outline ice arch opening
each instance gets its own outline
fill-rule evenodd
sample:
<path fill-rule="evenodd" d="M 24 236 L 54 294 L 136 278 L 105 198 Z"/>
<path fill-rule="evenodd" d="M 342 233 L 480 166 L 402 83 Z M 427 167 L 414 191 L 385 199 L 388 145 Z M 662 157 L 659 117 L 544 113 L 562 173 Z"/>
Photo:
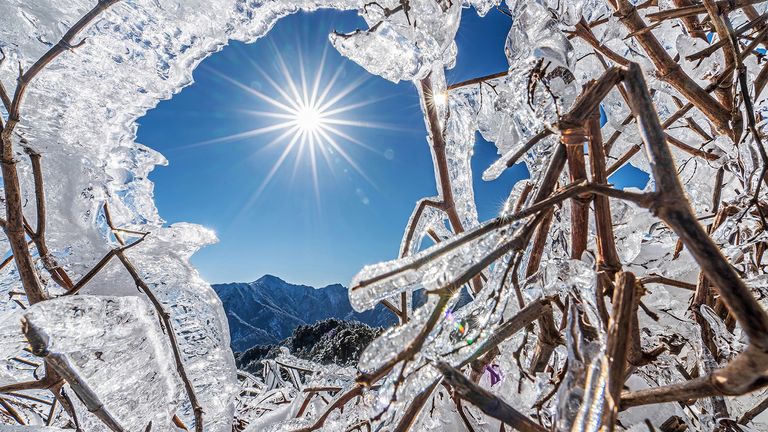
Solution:
<path fill-rule="evenodd" d="M 289 281 L 318 287 L 336 283 L 347 284 L 355 273 L 366 264 L 388 260 L 397 255 L 402 232 L 417 200 L 436 193 L 432 162 L 417 91 L 411 82 L 394 83 L 372 75 L 334 50 L 327 36 L 330 31 L 348 32 L 365 25 L 355 12 L 326 10 L 292 15 L 278 22 L 268 35 L 252 44 L 233 43 L 205 60 L 194 72 L 195 83 L 140 118 L 137 141 L 161 152 L 170 160 L 169 166 L 156 168 L 149 177 L 155 182 L 155 200 L 164 219 L 171 221 L 192 221 L 214 229 L 220 242 L 196 253 L 192 260 L 208 282 L 251 281 L 270 273 Z M 285 130 L 263 131 L 285 120 L 268 116 L 285 112 L 250 90 L 285 104 L 285 96 L 273 87 L 270 80 L 285 89 L 288 99 L 295 98 L 288 83 L 293 80 L 300 90 L 302 64 L 310 91 L 318 77 L 321 90 L 334 82 L 326 99 L 344 95 L 330 109 L 355 107 L 336 116 L 364 126 L 331 125 L 357 142 L 328 133 L 337 141 L 339 152 L 323 140 L 328 155 L 316 150 L 313 164 L 308 144 L 303 151 L 296 142 L 291 148 L 292 134 L 280 139 Z M 459 36 L 460 51 L 457 67 L 450 71 L 457 82 L 478 72 L 463 65 L 480 63 L 483 70 L 502 70 L 508 63 L 502 51 L 510 21 L 501 12 L 481 19 L 473 9 L 464 9 L 462 20 L 469 25 Z M 511 170 L 495 182 L 483 182 L 480 173 L 498 157 L 495 146 L 479 139 L 473 148 L 473 174 L 479 214 L 483 220 L 495 216 L 521 173 Z M 494 56 L 474 53 L 479 45 L 492 46 Z M 477 31 L 483 28 L 494 27 L 493 31 Z"/>
<path fill-rule="evenodd" d="M 337 283 L 346 284 L 364 264 L 388 259 L 397 254 L 402 230 L 418 198 L 435 193 L 429 147 L 424 143 L 425 132 L 417 95 L 411 82 L 392 83 L 374 76 L 342 56 L 329 44 L 328 33 L 334 29 L 345 32 L 365 25 L 355 12 L 324 11 L 294 14 L 279 21 L 267 36 L 251 44 L 234 42 L 205 60 L 195 71 L 195 83 L 139 119 L 138 141 L 163 153 L 171 163 L 150 173 L 155 185 L 155 201 L 164 219 L 171 221 L 194 221 L 215 230 L 219 242 L 200 251 L 192 259 L 207 281 L 218 283 L 253 281 L 269 273 L 287 281 L 319 287 Z M 293 130 L 291 114 L 284 109 L 303 98 L 302 69 L 311 98 L 315 84 L 328 103 L 328 129 L 311 137 L 295 139 L 301 130 Z M 296 85 L 299 95 L 294 95 L 290 82 Z"/>
<path fill-rule="evenodd" d="M 26 145 L 41 154 L 46 179 L 48 242 L 59 262 L 76 275 L 84 275 L 113 245 L 104 219 L 103 205 L 108 202 L 115 225 L 151 232 L 150 237 L 130 255 L 156 293 L 170 308 L 188 371 L 205 412 L 206 431 L 230 431 L 235 387 L 235 372 L 226 323 L 219 300 L 188 262 L 189 255 L 214 239 L 211 232 L 199 226 L 182 223 L 163 228 L 152 198 L 153 185 L 146 176 L 154 166 L 165 162 L 160 154 L 135 142 L 136 120 L 157 103 L 191 83 L 191 72 L 201 60 L 232 40 L 251 42 L 266 34 L 278 19 L 300 9 L 313 10 L 318 8 L 357 9 L 361 2 L 330 1 L 310 2 L 194 1 L 162 2 L 138 0 L 117 3 L 84 32 L 88 42 L 56 60 L 30 85 L 17 132 Z M 12 1 L 0 4 L 0 43 L 5 61 L 0 67 L 0 80 L 14 84 L 19 65 L 28 67 L 62 37 L 63 33 L 95 4 L 93 0 L 36 2 Z M 136 295 L 132 279 L 114 262 L 90 282 L 84 294 Z M 25 205 L 32 206 L 32 178 L 29 165 L 20 151 L 18 159 Z M 162 397 L 191 425 L 191 411 L 177 384 L 176 391 Z M 31 379 L 31 370 L 19 371 L 4 357 L 4 371 L 0 376 L 3 383 Z M 0 295 L 5 296 L 20 287 L 17 274 L 8 271 L 0 277 Z M 4 302 L 0 313 L 5 318 L 21 311 L 16 303 Z M 9 319 L 6 335 L 18 336 L 18 319 Z M 130 407 L 136 413 L 159 402 L 150 396 L 142 405 Z M 99 423 L 85 414 L 80 421 L 85 427 Z M 153 430 L 171 429 L 170 424 L 154 424 Z M 133 431 L 138 423 L 125 425 Z M 135 422 L 147 420 L 138 414 Z M 34 214 L 30 206 L 24 212 Z"/>

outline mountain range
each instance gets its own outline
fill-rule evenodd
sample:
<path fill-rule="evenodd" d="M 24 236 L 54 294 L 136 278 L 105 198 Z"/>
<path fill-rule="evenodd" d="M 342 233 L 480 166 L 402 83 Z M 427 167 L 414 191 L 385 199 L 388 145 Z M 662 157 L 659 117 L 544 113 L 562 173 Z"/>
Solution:
<path fill-rule="evenodd" d="M 380 304 L 372 310 L 361 313 L 354 311 L 349 303 L 347 288 L 339 284 L 335 284 L 320 288 L 289 283 L 275 276 L 266 275 L 253 282 L 247 283 L 229 283 L 212 285 L 216 293 L 222 300 L 229 324 L 232 349 L 237 352 L 243 351 L 257 345 L 275 344 L 285 339 L 300 325 L 307 325 L 330 318 L 359 321 L 374 327 L 386 327 L 396 323 L 396 316 Z"/>

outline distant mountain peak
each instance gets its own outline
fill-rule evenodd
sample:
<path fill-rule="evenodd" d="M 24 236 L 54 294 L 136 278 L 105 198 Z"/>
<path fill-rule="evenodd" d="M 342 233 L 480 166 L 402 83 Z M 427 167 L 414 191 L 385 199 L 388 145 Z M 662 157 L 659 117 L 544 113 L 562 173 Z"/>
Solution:
<path fill-rule="evenodd" d="M 340 284 L 332 284 L 320 289 L 305 285 L 293 284 L 273 275 L 268 274 L 250 283 L 212 284 L 215 291 L 221 299 L 229 321 L 232 348 L 236 351 L 241 351 L 259 344 L 276 343 L 288 337 L 298 325 L 311 325 L 318 321 L 333 318 L 345 320 L 356 320 L 375 327 L 388 326 L 395 323 L 396 317 L 381 305 L 372 310 L 360 313 L 353 310 L 349 302 L 346 288 Z"/>
<path fill-rule="evenodd" d="M 285 284 L 289 284 L 289 283 L 277 276 L 269 274 L 264 275 L 258 279 L 252 282 L 252 284 L 255 284 L 261 282 L 277 282 Z"/>

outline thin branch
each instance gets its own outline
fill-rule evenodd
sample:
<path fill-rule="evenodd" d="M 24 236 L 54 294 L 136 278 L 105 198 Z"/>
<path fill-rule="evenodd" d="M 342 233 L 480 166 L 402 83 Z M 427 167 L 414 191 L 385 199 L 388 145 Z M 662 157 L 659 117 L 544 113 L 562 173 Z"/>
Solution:
<path fill-rule="evenodd" d="M 660 21 L 707 13 L 706 7 L 702 4 L 669 9 L 646 15 L 650 21 Z M 767 0 L 722 0 L 715 2 L 715 6 L 721 13 L 725 13 L 749 6 L 765 2 Z"/>
<path fill-rule="evenodd" d="M 644 31 L 647 27 L 634 5 L 627 0 L 616 0 L 615 8 L 620 21 L 634 34 L 636 39 L 658 71 L 659 77 L 671 85 L 682 94 L 708 118 L 718 130 L 728 134 L 733 134 L 730 126 L 731 112 L 720 104 L 683 71 L 679 64 L 669 55 L 662 45 L 650 31 Z"/>
<path fill-rule="evenodd" d="M 24 420 L 11 404 L 6 400 L 0 396 L 0 404 L 5 410 L 18 424 L 22 425 L 26 425 L 26 422 Z"/>
<path fill-rule="evenodd" d="M 613 298 L 613 311 L 608 325 L 607 346 L 605 356 L 609 366 L 606 387 L 606 402 L 603 413 L 603 424 L 610 432 L 614 428 L 619 407 L 622 389 L 625 379 L 625 371 L 627 363 L 631 327 L 632 329 L 632 321 L 636 316 L 636 299 L 635 278 L 632 273 L 622 272 L 617 275 Z"/>
<path fill-rule="evenodd" d="M 10 112 L 12 102 L 1 80 L 0 81 L 0 100 L 5 108 L 6 112 Z M 1 47 L 0 50 L 0 66 L 7 60 L 6 56 Z M 0 132 L 2 129 L 2 119 L 0 116 Z"/>
<path fill-rule="evenodd" d="M 706 275 L 719 290 L 730 311 L 737 319 L 750 339 L 751 343 L 768 352 L 768 316 L 752 295 L 750 291 L 698 222 L 690 207 L 678 177 L 675 165 L 639 67 L 633 63 L 628 69 L 625 82 L 628 91 L 632 97 L 632 109 L 637 118 L 659 195 L 651 210 L 676 232 Z"/>
<path fill-rule="evenodd" d="M 22 329 L 30 344 L 33 353 L 37 356 L 45 359 L 47 365 L 49 365 L 68 382 L 86 408 L 114 432 L 124 432 L 125 430 L 104 405 L 90 386 L 77 372 L 65 355 L 48 351 L 48 335 L 25 318 L 22 318 Z"/>
<path fill-rule="evenodd" d="M 491 80 L 507 76 L 509 72 L 507 71 L 503 71 L 492 74 L 471 79 L 463 81 L 447 86 L 448 91 L 463 87 L 485 82 Z"/>
<path fill-rule="evenodd" d="M 116 255 L 120 260 L 133 279 L 136 285 L 150 300 L 158 314 L 161 323 L 165 329 L 174 355 L 176 369 L 184 385 L 186 392 L 194 413 L 195 421 L 195 428 L 196 432 L 201 432 L 204 430 L 203 419 L 203 411 L 202 407 L 199 403 L 191 381 L 188 376 L 183 362 L 179 346 L 174 328 L 168 313 L 149 287 L 143 280 L 136 269 L 127 257 L 122 249 L 116 249 Z"/>
<path fill-rule="evenodd" d="M 621 262 L 616 249 L 610 205 L 608 196 L 598 195 L 594 199 L 594 213 L 597 241 L 598 270 L 606 270 L 611 278 L 621 267 Z M 592 181 L 598 184 L 606 184 L 608 176 L 605 164 L 605 155 L 600 124 L 599 110 L 595 110 L 587 123 L 587 129 L 589 137 L 589 152 Z"/>
<path fill-rule="evenodd" d="M 75 284 L 72 287 L 65 295 L 75 295 L 91 280 L 110 262 L 112 258 L 125 251 L 141 243 L 146 238 L 146 234 L 134 242 L 109 251 L 105 255 L 94 267 Z"/>
<path fill-rule="evenodd" d="M 500 399 L 496 396 L 474 383 L 466 377 L 458 370 L 444 362 L 439 362 L 435 365 L 443 375 L 446 382 L 450 384 L 461 398 L 470 402 L 486 414 L 501 421 L 509 426 L 522 432 L 546 432 L 547 430 Z"/>

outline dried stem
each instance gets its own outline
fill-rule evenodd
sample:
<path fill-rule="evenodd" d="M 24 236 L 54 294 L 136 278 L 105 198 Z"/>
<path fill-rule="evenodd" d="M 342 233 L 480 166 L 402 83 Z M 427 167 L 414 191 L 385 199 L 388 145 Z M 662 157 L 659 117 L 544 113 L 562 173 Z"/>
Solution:
<path fill-rule="evenodd" d="M 162 325 L 170 342 L 175 361 L 176 369 L 184 385 L 186 392 L 194 413 L 195 421 L 195 431 L 202 432 L 204 428 L 203 423 L 203 411 L 202 407 L 199 403 L 191 381 L 188 376 L 182 359 L 179 346 L 174 328 L 168 313 L 149 287 L 143 280 L 136 269 L 127 257 L 122 249 L 117 249 L 115 253 L 133 279 L 138 289 L 144 293 L 149 299 L 157 312 Z"/>
<path fill-rule="evenodd" d="M 608 326 L 608 330 L 606 354 L 606 360 L 609 365 L 607 381 L 606 402 L 603 414 L 603 425 L 609 432 L 614 429 L 621 397 L 621 392 L 625 379 L 625 371 L 627 362 L 632 321 L 636 316 L 636 301 L 635 276 L 628 272 L 622 272 L 617 275 L 613 298 L 613 311 Z"/>
<path fill-rule="evenodd" d="M 667 52 L 651 31 L 647 31 L 647 27 L 634 5 L 627 0 L 616 0 L 615 8 L 620 20 L 634 36 L 658 71 L 659 77 L 667 82 L 682 94 L 708 118 L 717 129 L 727 134 L 733 133 L 730 126 L 731 112 L 720 104 L 698 85 L 682 70 L 680 66 Z"/>
<path fill-rule="evenodd" d="M 594 212 L 597 241 L 597 259 L 598 270 L 606 270 L 611 278 L 621 267 L 621 263 L 616 249 L 609 198 L 598 194 L 594 199 Z M 599 184 L 606 184 L 608 175 L 605 164 L 605 155 L 600 124 L 599 111 L 594 111 L 587 124 L 589 139 L 589 151 L 592 182 Z"/>
<path fill-rule="evenodd" d="M 32 323 L 26 319 L 22 319 L 22 329 L 30 344 L 33 354 L 45 359 L 47 365 L 49 365 L 68 382 L 71 387 L 89 411 L 102 421 L 109 429 L 115 432 L 124 432 L 125 430 L 107 409 L 90 386 L 77 372 L 66 356 L 58 353 L 48 351 L 48 335 L 38 328 Z"/>
<path fill-rule="evenodd" d="M 452 367 L 447 363 L 443 362 L 439 362 L 436 366 L 443 375 L 446 382 L 450 384 L 461 398 L 471 403 L 488 415 L 501 421 L 515 429 L 524 432 L 546 432 L 544 428 L 526 416 L 522 414 L 494 395 L 473 382 L 466 377 L 458 370 Z"/>

